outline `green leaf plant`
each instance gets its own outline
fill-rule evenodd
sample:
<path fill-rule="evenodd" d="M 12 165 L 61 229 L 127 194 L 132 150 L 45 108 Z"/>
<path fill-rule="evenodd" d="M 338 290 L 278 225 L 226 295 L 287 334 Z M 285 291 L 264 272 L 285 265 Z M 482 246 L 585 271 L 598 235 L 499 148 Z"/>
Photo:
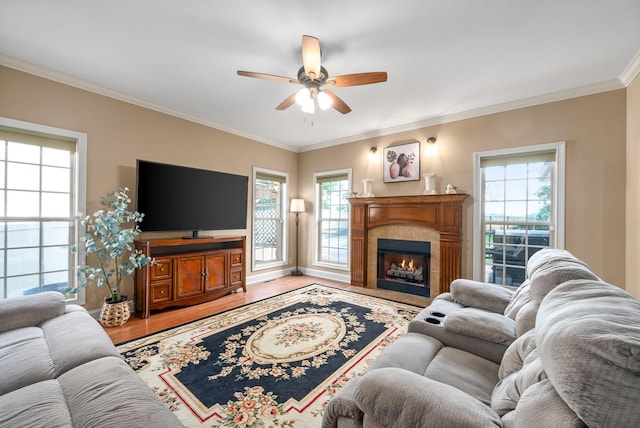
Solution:
<path fill-rule="evenodd" d="M 140 251 L 135 249 L 134 240 L 141 232 L 138 224 L 143 220 L 144 214 L 127 209 L 132 200 L 127 194 L 129 189 L 124 187 L 103 199 L 102 203 L 106 208 L 97 211 L 90 215 L 77 214 L 76 220 L 86 227 L 86 233 L 80 239 L 79 245 L 83 245 L 87 257 L 86 264 L 77 267 L 78 287 L 84 287 L 95 284 L 99 287 L 106 285 L 109 290 L 109 297 L 106 303 L 119 303 L 127 298 L 122 296 L 121 285 L 123 278 L 132 274 L 139 268 L 153 262 L 151 258 L 146 256 Z M 74 253 L 79 252 L 77 244 L 71 248 Z"/>

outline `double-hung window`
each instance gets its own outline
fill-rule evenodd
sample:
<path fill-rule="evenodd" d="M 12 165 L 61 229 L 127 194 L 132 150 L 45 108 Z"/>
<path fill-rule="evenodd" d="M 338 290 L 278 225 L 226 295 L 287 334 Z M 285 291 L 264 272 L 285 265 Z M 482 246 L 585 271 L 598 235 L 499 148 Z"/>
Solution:
<path fill-rule="evenodd" d="M 351 170 L 347 169 L 314 174 L 315 190 L 315 252 L 315 264 L 338 269 L 349 270 L 349 218 L 350 210 L 348 196 L 350 192 Z"/>
<path fill-rule="evenodd" d="M 83 134 L 0 118 L 0 298 L 31 294 L 53 290 L 65 293 L 76 287 L 75 268 L 78 262 L 77 256 L 69 251 L 78 237 L 74 218 L 75 214 L 84 208 L 84 185 L 78 185 L 85 177 L 80 178 L 80 172 L 84 170 L 84 164 L 79 162 L 83 156 L 87 137 Z M 67 294 L 68 299 L 83 304 L 84 294 Z"/>
<path fill-rule="evenodd" d="M 257 270 L 285 264 L 287 259 L 286 238 L 286 210 L 288 174 L 254 167 L 253 212 L 253 270 Z"/>
<path fill-rule="evenodd" d="M 564 143 L 555 143 L 512 149 L 476 153 L 475 158 L 476 179 L 474 192 L 478 195 L 474 215 L 475 219 L 474 238 L 474 277 L 479 280 L 503 285 L 518 286 L 525 280 L 527 262 L 534 253 L 545 247 L 563 247 L 564 239 L 563 225 L 564 213 Z"/>

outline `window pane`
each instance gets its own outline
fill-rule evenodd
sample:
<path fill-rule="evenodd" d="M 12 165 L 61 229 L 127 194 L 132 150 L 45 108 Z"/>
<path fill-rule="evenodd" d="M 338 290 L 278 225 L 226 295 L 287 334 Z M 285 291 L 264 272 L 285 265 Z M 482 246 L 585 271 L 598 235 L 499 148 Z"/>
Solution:
<path fill-rule="evenodd" d="M 11 297 L 23 295 L 35 294 L 40 292 L 39 275 L 25 275 L 27 276 L 10 277 L 6 279 L 7 287 L 7 297 Z"/>
<path fill-rule="evenodd" d="M 43 276 L 43 284 L 42 291 L 59 291 L 64 293 L 69 286 L 69 275 L 68 271 L 62 271 L 58 272 L 45 273 Z"/>
<path fill-rule="evenodd" d="M 0 188 L 5 188 L 6 184 L 5 183 L 5 174 L 6 162 L 0 162 Z"/>
<path fill-rule="evenodd" d="M 35 145 L 17 143 L 15 142 L 8 142 L 8 154 L 7 159 L 8 161 L 21 162 L 36 164 L 40 164 L 40 147 Z"/>
<path fill-rule="evenodd" d="M 505 178 L 505 166 L 491 166 L 493 167 L 488 167 L 484 169 L 484 173 L 485 179 L 486 181 L 495 180 L 504 180 Z"/>
<path fill-rule="evenodd" d="M 69 244 L 71 229 L 71 224 L 67 222 L 43 222 L 43 245 L 49 246 L 54 245 L 67 245 Z"/>
<path fill-rule="evenodd" d="M 505 200 L 510 201 L 514 201 L 525 200 L 527 196 L 527 180 L 512 180 L 505 182 Z"/>
<path fill-rule="evenodd" d="M 43 271 L 50 271 L 67 270 L 69 267 L 69 248 L 65 246 L 59 246 L 55 247 L 43 247 Z"/>
<path fill-rule="evenodd" d="M 7 186 L 9 189 L 24 190 L 39 190 L 40 186 L 40 170 L 39 166 L 35 165 L 12 163 L 8 163 L 7 168 Z"/>
<path fill-rule="evenodd" d="M 490 182 L 486 182 L 485 187 L 485 201 L 500 201 L 504 200 L 504 181 L 492 181 Z"/>
<path fill-rule="evenodd" d="M 71 195 L 62 193 L 48 193 L 42 192 L 42 217 L 71 217 L 70 196 Z"/>
<path fill-rule="evenodd" d="M 42 170 L 42 190 L 45 191 L 66 192 L 70 192 L 71 182 L 71 170 L 65 168 L 43 167 Z"/>
<path fill-rule="evenodd" d="M 39 248 L 26 248 L 24 249 L 7 249 L 7 275 L 11 276 L 35 273 L 39 272 Z"/>
<path fill-rule="evenodd" d="M 36 192 L 14 191 L 7 191 L 7 216 L 12 217 L 35 217 L 39 216 L 39 194 Z"/>
<path fill-rule="evenodd" d="M 7 248 L 36 247 L 40 244 L 40 236 L 39 223 L 7 223 Z"/>

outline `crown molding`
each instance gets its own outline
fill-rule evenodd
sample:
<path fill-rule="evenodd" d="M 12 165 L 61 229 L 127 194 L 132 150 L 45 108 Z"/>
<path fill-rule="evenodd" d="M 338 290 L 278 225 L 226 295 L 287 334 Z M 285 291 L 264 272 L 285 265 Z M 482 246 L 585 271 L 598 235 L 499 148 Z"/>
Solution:
<path fill-rule="evenodd" d="M 407 132 L 438 125 L 485 116 L 498 113 L 580 97 L 620 89 L 625 87 L 619 79 L 613 80 L 537 96 L 456 113 L 435 117 L 412 123 L 383 129 L 317 144 L 301 148 L 299 152 L 304 152 L 384 136 Z"/>
<path fill-rule="evenodd" d="M 639 49 L 635 56 L 630 62 L 623 72 L 620 77 L 621 82 L 623 83 L 625 87 L 629 86 L 629 85 L 640 72 L 640 51 Z"/>
<path fill-rule="evenodd" d="M 640 71 L 640 50 L 618 79 L 528 98 L 431 118 L 408 124 L 356 134 L 351 136 L 298 148 L 280 143 L 255 135 L 221 125 L 210 121 L 137 98 L 77 78 L 4 55 L 0 54 L 0 64 L 20 71 L 128 103 L 172 116 L 244 138 L 296 153 L 306 152 L 335 146 L 419 129 L 503 112 L 605 92 L 626 87 Z"/>
<path fill-rule="evenodd" d="M 266 139 L 262 137 L 234 129 L 214 122 L 208 121 L 198 117 L 138 98 L 112 90 L 108 88 L 43 67 L 0 54 L 0 65 L 70 86 L 131 104 L 182 119 L 224 132 L 290 151 L 297 152 L 297 148 Z"/>

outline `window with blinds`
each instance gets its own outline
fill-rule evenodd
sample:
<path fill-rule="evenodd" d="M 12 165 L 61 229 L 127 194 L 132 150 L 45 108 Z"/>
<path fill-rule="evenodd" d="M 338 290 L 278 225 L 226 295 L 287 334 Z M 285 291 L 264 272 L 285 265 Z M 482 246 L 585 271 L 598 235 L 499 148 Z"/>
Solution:
<path fill-rule="evenodd" d="M 350 170 L 335 171 L 315 174 L 314 178 L 316 191 L 315 196 L 316 216 L 315 247 L 315 263 L 339 269 L 348 269 L 349 263 L 349 204 L 347 198 L 350 192 L 351 174 Z"/>
<path fill-rule="evenodd" d="M 287 188 L 288 174 L 254 167 L 254 195 L 253 218 L 253 269 L 258 270 L 286 263 L 286 214 Z"/>
<path fill-rule="evenodd" d="M 78 179 L 77 160 L 77 141 L 70 138 L 58 137 L 0 127 L 0 298 L 31 294 L 51 290 L 63 292 L 71 299 L 77 298 L 77 294 L 68 294 L 69 290 L 75 287 L 75 273 L 76 258 L 70 251 L 70 247 L 75 243 L 77 235 L 74 222 L 75 210 L 79 208 L 77 186 Z"/>
<path fill-rule="evenodd" d="M 503 285 L 518 286 L 525 280 L 527 262 L 533 254 L 543 248 L 558 246 L 558 211 L 562 206 L 559 202 L 559 182 L 558 178 L 559 146 L 553 145 L 545 145 L 510 151 L 486 152 L 476 157 L 480 183 L 479 214 L 478 223 L 482 232 L 480 240 L 482 246 L 477 257 L 480 261 L 476 264 L 481 266 L 480 280 Z M 562 155 L 559 161 L 564 162 Z"/>

